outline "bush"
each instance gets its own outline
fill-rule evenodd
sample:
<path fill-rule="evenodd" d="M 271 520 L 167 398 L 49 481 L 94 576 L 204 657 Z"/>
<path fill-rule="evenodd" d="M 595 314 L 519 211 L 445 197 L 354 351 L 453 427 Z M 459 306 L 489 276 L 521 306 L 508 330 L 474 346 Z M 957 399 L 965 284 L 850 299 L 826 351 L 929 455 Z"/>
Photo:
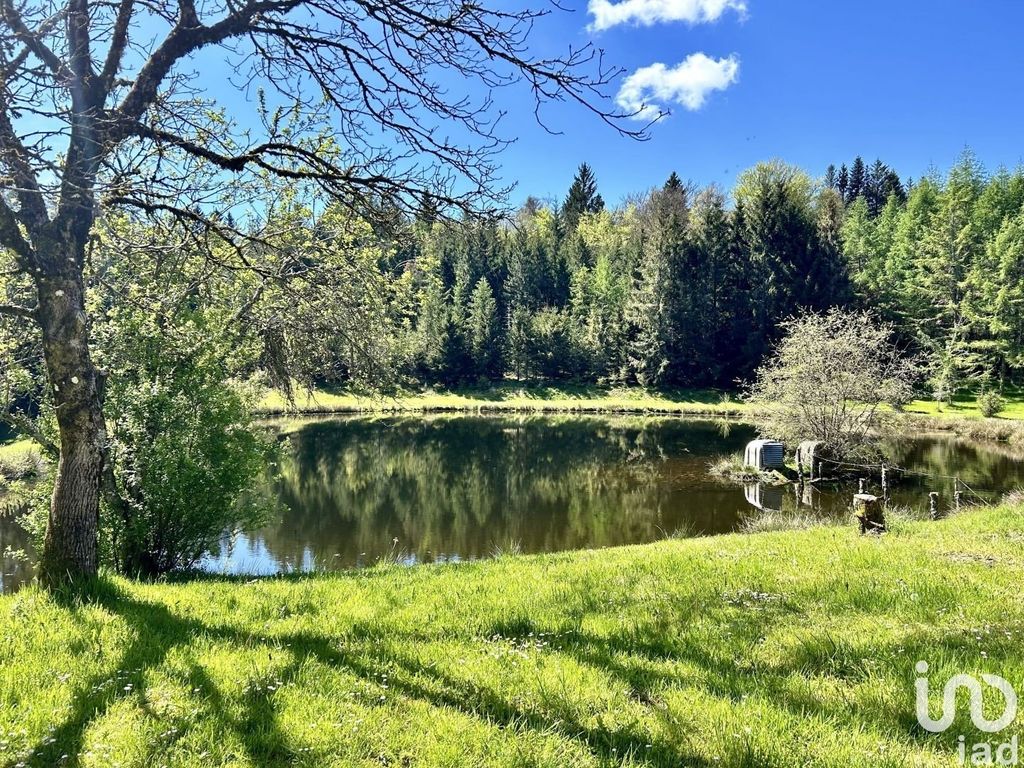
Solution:
<path fill-rule="evenodd" d="M 146 383 L 126 389 L 116 405 L 116 417 L 111 419 L 115 476 L 119 492 L 104 517 L 111 562 L 120 571 L 134 575 L 154 575 L 195 565 L 206 552 L 215 551 L 225 531 L 259 526 L 265 520 L 266 506 L 255 503 L 243 503 L 243 498 L 265 472 L 271 447 L 252 425 L 246 400 L 236 387 L 200 376 L 170 382 Z"/>
<path fill-rule="evenodd" d="M 101 530 L 104 559 L 117 570 L 132 575 L 150 576 L 194 566 L 205 553 L 214 552 L 226 531 L 260 526 L 267 517 L 267 503 L 250 502 L 245 495 L 261 481 L 272 458 L 273 444 L 253 422 L 251 414 L 256 394 L 231 379 L 227 359 L 234 349 L 208 326 L 202 313 L 184 313 L 177 326 L 157 328 L 146 317 L 125 309 L 106 349 L 110 376 L 105 406 L 110 440 L 110 458 L 113 474 L 105 488 Z"/>
<path fill-rule="evenodd" d="M 892 325 L 879 325 L 866 313 L 834 309 L 824 314 L 807 314 L 782 324 L 786 334 L 767 361 L 758 369 L 755 381 L 748 390 L 749 400 L 763 409 L 757 417 L 762 434 L 794 445 L 803 439 L 824 442 L 839 458 L 871 453 L 887 412 L 883 405 L 896 409 L 912 399 L 916 374 L 915 362 L 906 358 L 892 342 Z"/>
<path fill-rule="evenodd" d="M 982 393 L 978 399 L 979 408 L 983 417 L 990 418 L 997 416 L 1005 407 L 1005 400 L 999 393 L 994 390 L 989 390 Z"/>
<path fill-rule="evenodd" d="M 708 472 L 711 476 L 732 482 L 740 483 L 761 482 L 774 482 L 778 476 L 770 472 L 766 472 L 745 464 L 742 456 L 725 456 L 713 462 L 708 465 Z"/>

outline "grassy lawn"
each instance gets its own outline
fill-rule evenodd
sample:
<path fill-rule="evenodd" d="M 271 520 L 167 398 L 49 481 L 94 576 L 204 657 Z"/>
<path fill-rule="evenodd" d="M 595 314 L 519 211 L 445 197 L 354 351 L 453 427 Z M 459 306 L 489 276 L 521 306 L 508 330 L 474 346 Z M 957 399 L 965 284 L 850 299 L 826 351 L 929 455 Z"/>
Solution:
<path fill-rule="evenodd" d="M 901 522 L 884 538 L 858 537 L 850 526 L 697 540 L 672 540 L 647 546 L 408 569 L 390 565 L 344 575 L 231 582 L 219 579 L 146 586 L 114 578 L 98 583 L 88 601 L 58 600 L 33 587 L 0 599 L 0 764 L 162 766 L 612 766 L 884 766 L 953 765 L 958 733 L 973 741 L 996 738 L 975 732 L 963 706 L 952 729 L 935 737 L 917 726 L 913 703 L 914 663 L 930 662 L 934 717 L 943 683 L 952 674 L 990 672 L 1024 685 L 1024 508 L 979 509 L 939 523 Z M 1020 733 L 1020 720 L 997 739 Z"/>
<path fill-rule="evenodd" d="M 387 397 L 375 398 L 348 393 L 317 390 L 311 393 L 297 392 L 295 406 L 290 406 L 282 395 L 275 391 L 268 392 L 259 408 L 265 413 L 280 413 L 295 409 L 302 412 L 419 411 L 515 411 L 636 412 L 713 414 L 727 415 L 742 413 L 746 408 L 735 396 L 717 390 L 671 390 L 652 392 L 633 387 L 615 388 L 584 385 L 524 385 L 503 384 L 486 387 L 432 391 L 410 391 Z"/>
<path fill-rule="evenodd" d="M 950 404 L 939 404 L 932 400 L 916 400 L 907 406 L 906 411 L 912 413 L 926 414 L 932 416 L 946 416 L 972 418 L 983 418 L 978 405 L 977 392 L 961 392 L 955 396 Z M 1008 387 L 1003 393 L 1006 403 L 1005 409 L 996 418 L 1024 420 L 1024 389 L 1016 387 Z"/>
<path fill-rule="evenodd" d="M 295 410 L 308 413 L 333 413 L 379 411 L 473 411 L 480 410 L 679 413 L 725 415 L 741 415 L 750 409 L 736 395 L 717 390 L 675 390 L 650 391 L 632 387 L 613 388 L 572 384 L 528 385 L 501 384 L 488 387 L 430 391 L 411 391 L 388 397 L 379 398 L 318 389 L 311 393 L 299 392 L 293 407 L 278 391 L 267 392 L 259 408 L 266 414 L 277 414 Z M 905 408 L 907 413 L 950 418 L 981 418 L 975 393 L 960 393 L 951 404 L 942 406 L 930 400 L 915 400 Z M 1006 391 L 1006 407 L 998 418 L 1024 420 L 1024 389 L 1014 388 Z"/>
<path fill-rule="evenodd" d="M 30 439 L 17 439 L 6 443 L 0 442 L 0 461 L 10 461 L 17 460 L 29 453 L 38 450 L 34 442 Z"/>

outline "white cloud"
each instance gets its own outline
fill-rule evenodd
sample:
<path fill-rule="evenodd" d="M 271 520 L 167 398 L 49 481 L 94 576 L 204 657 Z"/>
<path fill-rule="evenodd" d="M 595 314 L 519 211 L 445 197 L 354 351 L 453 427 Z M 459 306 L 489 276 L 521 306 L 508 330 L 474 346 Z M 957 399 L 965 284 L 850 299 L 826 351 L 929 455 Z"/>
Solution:
<path fill-rule="evenodd" d="M 660 22 L 684 21 L 690 24 L 696 24 L 716 21 L 726 10 L 731 9 L 742 15 L 746 10 L 746 0 L 624 0 L 614 3 L 609 0 L 589 0 L 588 11 L 594 17 L 589 29 L 593 31 L 605 30 L 620 24 L 631 23 L 647 26 Z"/>
<path fill-rule="evenodd" d="M 724 89 L 738 80 L 740 62 L 735 55 L 720 59 L 713 59 L 702 53 L 690 54 L 683 62 L 673 67 L 658 63 L 638 69 L 624 80 L 616 98 L 618 105 L 638 119 L 646 120 L 655 118 L 665 109 L 667 103 L 676 103 L 691 111 L 695 111 L 701 108 L 710 92 Z"/>

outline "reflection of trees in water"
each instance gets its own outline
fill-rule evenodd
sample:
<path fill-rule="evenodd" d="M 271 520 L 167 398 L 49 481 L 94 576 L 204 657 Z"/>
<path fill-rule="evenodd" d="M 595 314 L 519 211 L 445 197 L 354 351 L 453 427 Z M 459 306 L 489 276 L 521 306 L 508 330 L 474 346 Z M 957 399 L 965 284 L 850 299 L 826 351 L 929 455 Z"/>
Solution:
<path fill-rule="evenodd" d="M 529 553 L 652 541 L 680 531 L 693 534 L 735 531 L 746 517 L 763 514 L 745 499 L 744 488 L 718 482 L 707 475 L 710 460 L 741 451 L 754 432 L 743 424 L 673 419 L 577 417 L 443 417 L 427 418 L 351 418 L 310 424 L 291 434 L 291 445 L 273 489 L 286 508 L 277 523 L 256 535 L 280 568 L 299 568 L 310 554 L 320 567 L 342 567 L 373 562 L 395 549 L 424 561 L 452 556 L 477 557 L 514 545 Z M 974 487 L 1003 489 L 1024 483 L 1024 466 L 1003 452 L 938 438 L 896 441 L 886 448 L 891 463 L 934 474 L 959 475 Z M 785 513 L 831 517 L 848 515 L 855 483 L 803 488 L 788 485 L 759 494 L 761 505 Z M 949 491 L 937 481 L 907 476 L 892 489 L 895 504 L 927 505 L 927 490 Z"/>
<path fill-rule="evenodd" d="M 350 419 L 310 425 L 291 435 L 292 455 L 283 462 L 277 490 L 287 508 L 278 524 L 263 533 L 267 548 L 284 563 L 298 564 L 306 546 L 311 544 L 320 564 L 368 562 L 390 550 L 393 536 L 399 538 L 399 548 L 425 559 L 454 553 L 464 557 L 481 556 L 514 543 L 526 551 L 546 551 L 654 540 L 682 527 L 691 511 L 681 500 L 682 489 L 668 481 L 681 461 L 689 465 L 689 475 L 702 474 L 710 457 L 739 449 L 750 434 L 745 427 L 724 436 L 715 423 L 644 419 L 459 417 L 443 418 Z M 736 490 L 709 485 L 702 496 L 698 530 L 727 530 L 733 525 L 743 497 Z"/>
<path fill-rule="evenodd" d="M 886 455 L 897 465 L 923 474 L 909 474 L 900 480 L 901 490 L 907 494 L 930 490 L 952 493 L 954 483 L 950 478 L 958 476 L 967 484 L 987 496 L 997 495 L 1012 488 L 1024 485 L 1024 457 L 1018 452 L 1006 450 L 1004 446 L 969 442 L 945 437 L 891 441 L 886 446 Z"/>
<path fill-rule="evenodd" d="M 0 516 L 0 593 L 5 593 L 30 580 L 33 575 L 32 561 L 34 554 L 31 537 L 15 520 L 8 517 Z"/>

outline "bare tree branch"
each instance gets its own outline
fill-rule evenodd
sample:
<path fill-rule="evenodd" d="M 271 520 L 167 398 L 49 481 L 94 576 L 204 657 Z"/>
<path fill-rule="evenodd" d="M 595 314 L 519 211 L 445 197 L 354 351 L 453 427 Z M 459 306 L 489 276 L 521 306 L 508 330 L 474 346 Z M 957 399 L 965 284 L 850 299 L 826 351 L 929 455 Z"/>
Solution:
<path fill-rule="evenodd" d="M 16 305 L 0 304 L 0 315 L 4 315 L 24 319 L 35 319 L 35 310 L 33 309 Z"/>

